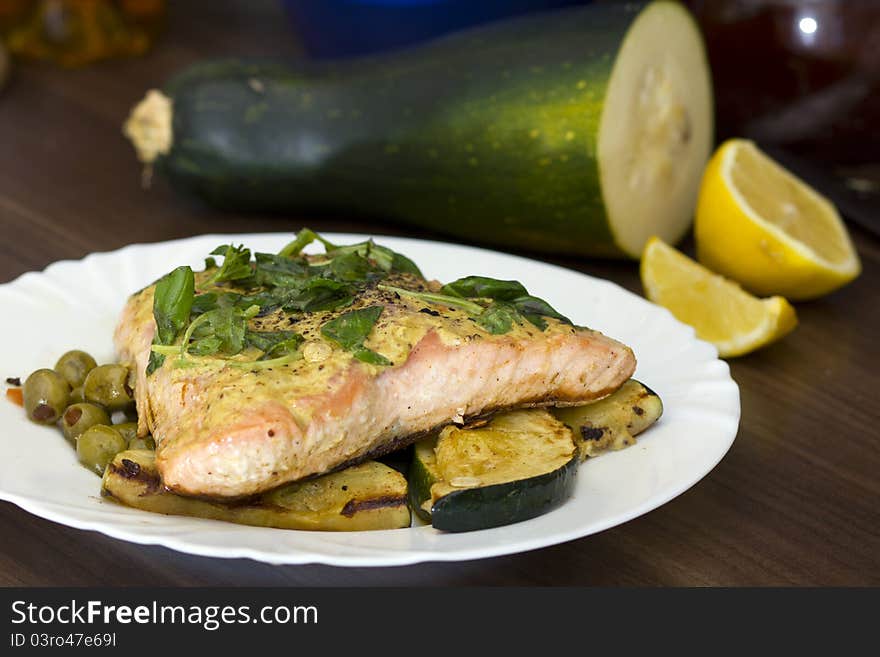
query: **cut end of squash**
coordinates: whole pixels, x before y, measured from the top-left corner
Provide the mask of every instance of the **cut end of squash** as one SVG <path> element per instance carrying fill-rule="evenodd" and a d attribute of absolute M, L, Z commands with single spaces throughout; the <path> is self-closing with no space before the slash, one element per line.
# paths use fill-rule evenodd
<path fill-rule="evenodd" d="M 691 224 L 702 173 L 711 152 L 713 133 L 713 113 L 711 78 L 703 41 L 696 22 L 683 6 L 671 2 L 654 2 L 644 9 L 626 34 L 610 76 L 598 136 L 598 159 L 603 196 L 612 233 L 619 248 L 630 257 L 639 258 L 648 239 L 654 234 L 672 245 L 681 239 Z"/>
<path fill-rule="evenodd" d="M 147 165 L 152 164 L 159 156 L 167 154 L 171 149 L 173 141 L 172 122 L 173 109 L 171 99 L 158 90 L 153 89 L 148 91 L 144 99 L 133 108 L 123 127 L 123 133 L 132 143 L 136 151 L 139 161 Z"/>

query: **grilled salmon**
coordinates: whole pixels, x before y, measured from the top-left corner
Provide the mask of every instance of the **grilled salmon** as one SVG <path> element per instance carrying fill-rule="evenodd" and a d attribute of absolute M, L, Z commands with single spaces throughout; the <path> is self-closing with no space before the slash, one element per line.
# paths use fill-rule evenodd
<path fill-rule="evenodd" d="M 607 396 L 619 388 L 635 371 L 635 358 L 630 348 L 598 332 L 549 316 L 537 321 L 513 321 L 499 329 L 476 320 L 472 311 L 444 304 L 439 286 L 415 273 L 389 270 L 379 277 L 366 278 L 341 308 L 294 312 L 278 308 L 247 318 L 249 332 L 295 331 L 301 339 L 294 358 L 256 361 L 248 350 L 222 358 L 187 357 L 185 364 L 170 357 L 148 374 L 157 331 L 154 309 L 155 284 L 132 296 L 124 307 L 114 336 L 119 358 L 136 372 L 135 391 L 140 433 L 152 433 L 157 445 L 157 467 L 167 488 L 180 494 L 216 498 L 242 498 L 292 481 L 325 473 L 393 451 L 447 424 L 464 422 L 502 410 L 525 407 L 579 405 Z M 375 308 L 378 316 L 361 345 L 353 349 L 325 329 L 337 317 Z M 208 273 L 195 274 L 196 297 L 209 289 L 235 289 L 239 282 L 210 286 Z"/>

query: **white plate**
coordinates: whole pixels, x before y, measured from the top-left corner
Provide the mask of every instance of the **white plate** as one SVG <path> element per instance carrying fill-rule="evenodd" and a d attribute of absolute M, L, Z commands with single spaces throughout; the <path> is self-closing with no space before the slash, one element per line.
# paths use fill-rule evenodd
<path fill-rule="evenodd" d="M 662 419 L 639 439 L 637 446 L 590 460 L 581 466 L 574 496 L 558 509 L 535 519 L 499 528 L 449 535 L 425 526 L 373 532 L 333 533 L 253 528 L 214 521 L 158 515 L 127 508 L 99 498 L 99 479 L 76 463 L 74 452 L 59 431 L 29 423 L 18 406 L 0 402 L 0 497 L 48 520 L 138 543 L 157 544 L 188 553 L 225 558 L 245 557 L 278 564 L 320 563 L 349 566 L 388 566 L 430 561 L 475 559 L 535 549 L 590 535 L 649 512 L 693 486 L 719 462 L 735 439 L 740 413 L 738 388 L 712 346 L 696 339 L 692 330 L 674 319 L 669 312 L 611 283 L 559 267 L 481 249 L 408 239 L 380 238 L 376 240 L 412 258 L 429 278 L 447 281 L 472 273 L 517 280 L 578 324 L 590 326 L 631 345 L 638 359 L 637 377 L 661 395 L 665 411 Z M 242 243 L 258 251 L 276 252 L 291 235 L 205 236 L 157 244 L 128 246 L 115 252 L 90 255 L 83 260 L 55 262 L 42 273 L 28 273 L 0 287 L 0 304 L 4 314 L 0 329 L 0 375 L 23 377 L 38 367 L 51 367 L 59 355 L 72 347 L 88 350 L 101 362 L 113 361 L 112 329 L 126 297 L 180 264 L 202 268 L 204 258 L 217 244 Z M 366 239 L 358 235 L 327 235 L 332 242 L 349 243 Z"/>

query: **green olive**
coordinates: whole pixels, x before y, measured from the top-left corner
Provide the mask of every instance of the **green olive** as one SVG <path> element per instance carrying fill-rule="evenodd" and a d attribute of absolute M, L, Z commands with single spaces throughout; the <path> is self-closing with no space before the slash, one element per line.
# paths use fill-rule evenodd
<path fill-rule="evenodd" d="M 80 385 L 74 388 L 73 388 L 70 394 L 70 404 L 81 403 L 85 402 L 83 391 L 83 387 L 84 386 Z"/>
<path fill-rule="evenodd" d="M 122 436 L 128 442 L 137 437 L 137 422 L 124 422 L 113 425 L 113 428 L 117 430 Z"/>
<path fill-rule="evenodd" d="M 117 453 L 126 449 L 126 441 L 118 431 L 111 426 L 103 425 L 94 425 L 81 434 L 76 441 L 77 456 L 80 464 L 102 476 L 107 465 Z"/>
<path fill-rule="evenodd" d="M 82 385 L 88 373 L 97 366 L 95 359 L 86 352 L 79 350 L 73 350 L 67 352 L 60 357 L 55 365 L 55 369 L 69 384 L 73 389 Z"/>
<path fill-rule="evenodd" d="M 119 410 L 123 410 L 131 405 L 133 401 L 133 392 L 128 382 L 129 370 L 125 365 L 111 364 L 98 366 L 89 372 L 83 384 L 84 397 L 87 402 L 101 405 L 111 412 Z"/>
<path fill-rule="evenodd" d="M 137 449 L 155 451 L 155 443 L 153 438 L 151 435 L 147 435 L 142 438 L 136 437 L 129 441 L 127 449 L 132 450 Z"/>
<path fill-rule="evenodd" d="M 96 425 L 110 425 L 110 416 L 102 407 L 88 403 L 75 403 L 67 407 L 62 416 L 61 421 L 62 432 L 68 440 L 74 441 L 89 428 Z"/>
<path fill-rule="evenodd" d="M 70 392 L 70 386 L 64 378 L 53 370 L 44 368 L 37 370 L 30 375 L 25 382 L 22 390 L 24 407 L 29 418 L 35 422 L 46 424 L 52 424 L 56 422 L 68 404 Z"/>

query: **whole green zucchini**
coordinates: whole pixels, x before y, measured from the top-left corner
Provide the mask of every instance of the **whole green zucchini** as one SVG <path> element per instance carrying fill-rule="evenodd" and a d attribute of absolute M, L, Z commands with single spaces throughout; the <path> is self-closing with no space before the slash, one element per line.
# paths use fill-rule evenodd
<path fill-rule="evenodd" d="M 218 206 L 243 210 L 299 211 L 313 209 L 392 219 L 478 242 L 562 253 L 637 257 L 651 234 L 675 243 L 689 228 L 700 177 L 712 143 L 711 83 L 701 36 L 687 9 L 675 2 L 658 1 L 648 5 L 604 4 L 532 15 L 468 30 L 410 50 L 334 64 L 215 61 L 198 64 L 176 76 L 161 92 L 152 91 L 133 111 L 125 129 L 143 161 L 181 187 Z"/>

